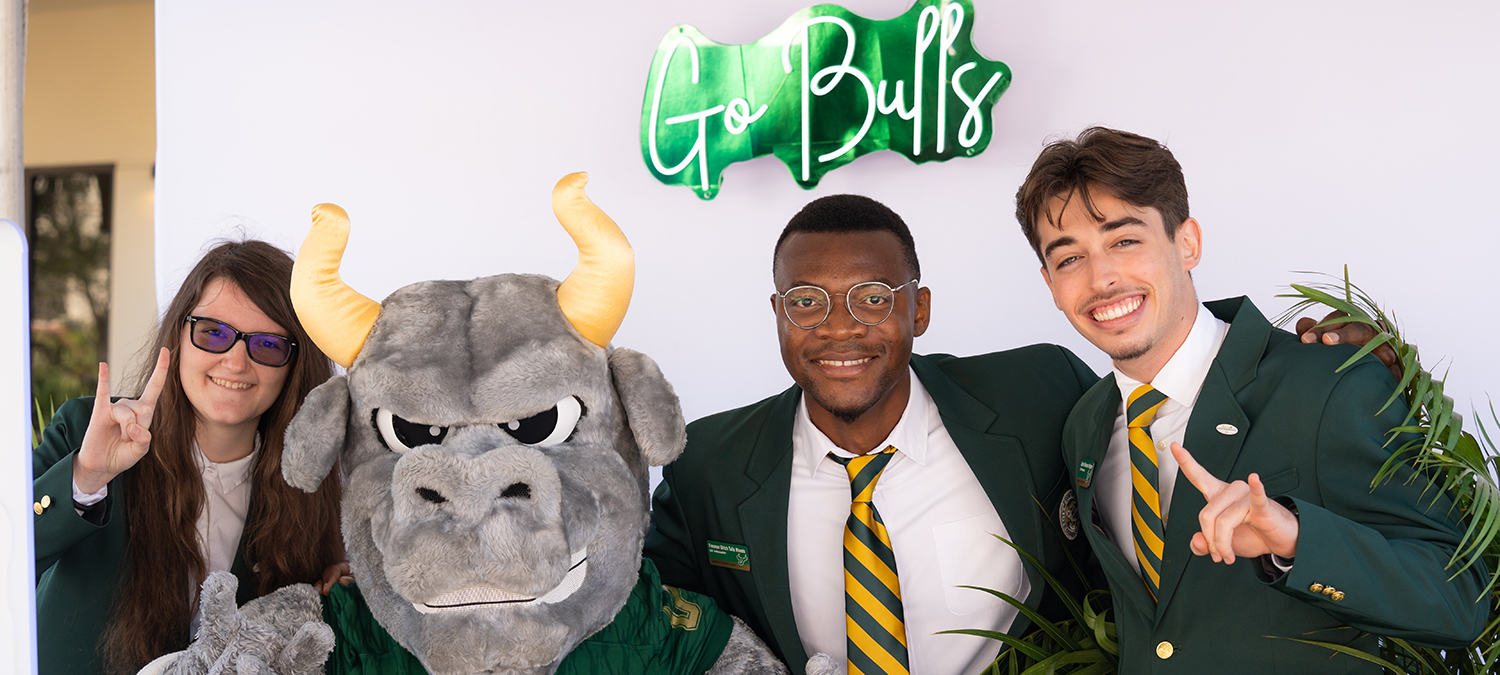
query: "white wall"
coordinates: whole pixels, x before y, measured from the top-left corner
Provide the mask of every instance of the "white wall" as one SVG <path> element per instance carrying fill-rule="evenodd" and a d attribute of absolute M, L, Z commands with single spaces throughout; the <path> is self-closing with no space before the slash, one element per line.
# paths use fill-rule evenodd
<path fill-rule="evenodd" d="M 689 419 L 771 395 L 791 383 L 779 361 L 769 297 L 771 247 L 785 221 L 811 198 L 839 192 L 865 193 L 891 205 L 912 226 L 934 303 L 934 323 L 917 350 L 968 354 L 1045 341 L 1066 344 L 1101 372 L 1108 361 L 1075 334 L 1052 304 L 1013 216 L 1015 190 L 1046 139 L 1101 123 L 1166 140 L 1186 169 L 1194 214 L 1204 226 L 1207 252 L 1195 279 L 1203 299 L 1247 293 L 1270 315 L 1289 304 L 1272 296 L 1300 270 L 1338 271 L 1347 262 L 1357 282 L 1396 311 L 1431 366 L 1452 367 L 1450 387 L 1462 410 L 1500 391 L 1491 340 L 1500 324 L 1487 309 L 1498 219 L 1489 192 L 1500 178 L 1495 72 L 1500 72 L 1500 4 L 1477 1 L 1418 6 L 1389 0 L 1243 3 L 977 0 L 974 38 L 980 53 L 1011 65 L 1015 83 L 994 108 L 994 139 L 981 157 L 917 166 L 893 153 L 872 154 L 830 174 L 816 191 L 801 191 L 780 162 L 769 157 L 728 168 L 720 197 L 704 203 L 687 189 L 657 184 L 643 164 L 638 137 L 642 95 L 655 46 L 672 25 L 688 22 L 724 44 L 758 40 L 809 1 L 505 3 L 308 2 L 213 3 L 157 1 L 158 141 L 156 275 L 159 300 L 165 302 L 210 238 L 243 232 L 295 250 L 308 226 L 310 206 L 328 200 L 348 208 L 355 226 L 344 269 L 345 280 L 377 300 L 407 282 L 521 271 L 566 276 L 577 254 L 549 211 L 550 186 L 567 171 L 590 170 L 590 195 L 621 224 L 638 250 L 639 274 L 633 308 L 615 342 L 655 356 L 677 387 Z M 895 17 L 909 6 L 901 0 L 845 0 L 844 6 L 871 18 Z"/>

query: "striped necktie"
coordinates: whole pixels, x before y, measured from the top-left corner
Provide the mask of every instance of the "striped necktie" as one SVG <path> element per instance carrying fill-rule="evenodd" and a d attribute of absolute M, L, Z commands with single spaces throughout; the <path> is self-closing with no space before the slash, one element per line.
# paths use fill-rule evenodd
<path fill-rule="evenodd" d="M 1149 427 L 1167 397 L 1149 385 L 1141 385 L 1129 395 L 1126 406 L 1133 490 L 1131 505 L 1133 538 L 1142 576 L 1153 599 L 1159 597 L 1160 575 L 1164 546 L 1164 530 L 1160 507 L 1157 455 Z"/>
<path fill-rule="evenodd" d="M 847 521 L 844 538 L 845 589 L 848 675 L 904 675 L 908 673 L 908 658 L 901 595 L 890 539 L 883 522 L 871 501 L 875 485 L 896 449 L 888 445 L 883 451 L 846 459 L 830 453 L 829 458 L 845 466 L 851 482 L 851 514 Z"/>

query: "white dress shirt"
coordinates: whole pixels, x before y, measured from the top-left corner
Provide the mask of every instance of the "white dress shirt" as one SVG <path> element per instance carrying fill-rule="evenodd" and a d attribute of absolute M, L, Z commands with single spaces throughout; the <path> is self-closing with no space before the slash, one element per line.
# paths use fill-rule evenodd
<path fill-rule="evenodd" d="M 1156 446 L 1159 480 L 1158 489 L 1163 526 L 1167 521 L 1179 465 L 1170 451 L 1170 443 L 1183 443 L 1189 420 L 1205 378 L 1227 334 L 1229 325 L 1213 316 L 1207 308 L 1199 303 L 1197 316 L 1186 340 L 1149 384 L 1168 397 L 1149 427 Z M 1121 400 L 1107 452 L 1096 477 L 1096 503 L 1108 534 L 1139 573 L 1139 564 L 1133 543 L 1132 518 L 1130 504 L 1133 496 L 1126 410 L 1126 400 L 1135 389 L 1144 384 L 1127 376 L 1116 367 L 1113 371 L 1120 392 Z"/>
<path fill-rule="evenodd" d="M 195 524 L 208 572 L 229 571 L 233 563 L 248 512 L 252 483 L 249 479 L 259 448 L 259 437 L 257 437 L 256 448 L 250 455 L 230 462 L 218 463 L 209 461 L 194 441 L 192 455 L 204 482 L 206 503 Z"/>
<path fill-rule="evenodd" d="M 872 500 L 891 537 L 902 596 L 911 674 L 948 675 L 979 672 L 997 656 L 1001 645 L 998 641 L 963 635 L 935 635 L 938 631 L 965 628 L 1007 631 L 1017 614 L 1014 608 L 989 594 L 957 586 L 970 585 L 997 590 L 1024 600 L 1031 589 L 1018 554 L 991 534 L 1009 537 L 994 506 L 943 425 L 937 407 L 913 371 L 910 397 L 901 420 L 877 450 L 893 444 L 897 449 L 876 485 Z M 808 655 L 823 652 L 843 662 L 847 654 L 844 588 L 843 535 L 851 504 L 850 482 L 844 466 L 826 457 L 830 451 L 845 457 L 856 456 L 835 446 L 809 419 L 805 397 L 798 407 L 793 430 L 793 463 L 787 524 L 788 562 L 791 598 L 799 636 Z"/>

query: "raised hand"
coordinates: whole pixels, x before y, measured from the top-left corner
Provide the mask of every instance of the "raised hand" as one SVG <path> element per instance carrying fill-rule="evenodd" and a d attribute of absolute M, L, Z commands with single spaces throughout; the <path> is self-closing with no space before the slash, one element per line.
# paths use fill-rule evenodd
<path fill-rule="evenodd" d="M 1172 443 L 1171 450 L 1179 465 L 1179 469 L 1208 502 L 1198 515 L 1201 530 L 1193 535 L 1190 546 L 1196 556 L 1210 555 L 1214 561 L 1232 565 L 1236 557 L 1255 557 L 1272 553 L 1284 558 L 1295 557 L 1300 522 L 1288 509 L 1268 498 L 1258 474 L 1251 474 L 1248 481 L 1223 482 L 1199 465 L 1183 445 Z"/>
<path fill-rule="evenodd" d="M 73 465 L 73 481 L 84 494 L 96 492 L 116 476 L 138 462 L 149 449 L 151 437 L 149 430 L 157 400 L 164 386 L 170 362 L 170 353 L 164 347 L 160 352 L 153 372 L 140 398 L 110 402 L 109 373 L 107 364 L 99 363 L 99 378 L 94 405 L 81 447 Z"/>

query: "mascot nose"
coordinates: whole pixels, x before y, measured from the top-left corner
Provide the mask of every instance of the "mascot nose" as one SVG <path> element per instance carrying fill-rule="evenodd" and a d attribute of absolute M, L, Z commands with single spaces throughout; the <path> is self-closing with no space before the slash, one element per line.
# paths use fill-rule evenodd
<path fill-rule="evenodd" d="M 393 494 L 407 496 L 396 500 L 398 521 L 446 515 L 475 525 L 495 517 L 536 521 L 536 525 L 552 526 L 561 516 L 561 484 L 557 469 L 544 454 L 530 447 L 511 445 L 472 455 L 433 445 L 415 448 L 404 455 L 395 468 Z"/>

